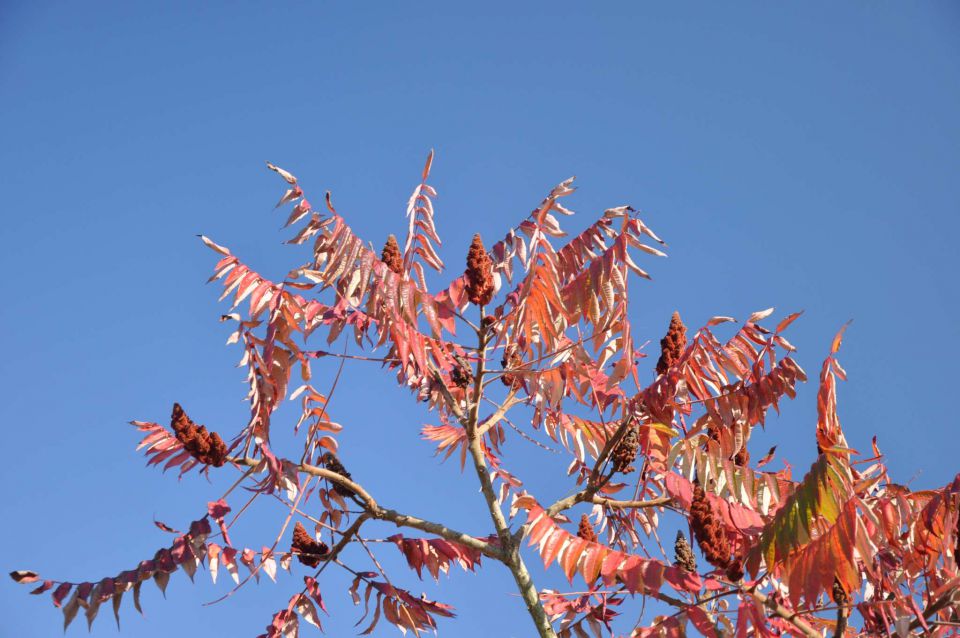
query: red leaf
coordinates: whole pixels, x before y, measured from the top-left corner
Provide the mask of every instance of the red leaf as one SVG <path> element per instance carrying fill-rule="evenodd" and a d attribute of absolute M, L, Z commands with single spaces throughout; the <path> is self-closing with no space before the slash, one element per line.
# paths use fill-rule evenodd
<path fill-rule="evenodd" d="M 587 583 L 593 583 L 599 576 L 603 562 L 608 552 L 606 547 L 596 543 L 592 543 L 588 548 L 581 568 L 581 572 L 584 578 Z"/>
<path fill-rule="evenodd" d="M 72 587 L 72 583 L 61 583 L 54 591 L 52 595 L 53 603 L 55 607 L 60 608 L 64 599 L 70 591 Z"/>
<path fill-rule="evenodd" d="M 179 534 L 180 532 L 170 527 L 164 523 L 155 519 L 154 521 L 153 521 L 156 527 L 165 532 L 176 534 Z"/>
<path fill-rule="evenodd" d="M 541 549 L 541 553 L 544 564 L 544 568 L 547 568 L 556 558 L 559 554 L 568 536 L 563 533 L 559 528 L 556 528 L 546 540 Z"/>
<path fill-rule="evenodd" d="M 778 323 L 775 330 L 778 334 L 782 332 L 791 324 L 798 318 L 803 314 L 803 310 L 789 315 Z"/>
<path fill-rule="evenodd" d="M 572 538 L 570 542 L 562 554 L 561 561 L 561 566 L 569 581 L 572 582 L 573 576 L 576 571 L 577 564 L 584 550 L 590 544 L 586 540 L 579 538 Z"/>
<path fill-rule="evenodd" d="M 772 446 L 769 450 L 768 453 L 757 462 L 757 468 L 762 467 L 768 463 L 773 459 L 776 448 L 776 446 Z"/>
<path fill-rule="evenodd" d="M 422 181 L 426 181 L 429 175 L 431 169 L 432 163 L 434 156 L 434 151 L 432 148 L 429 153 L 423 170 L 422 177 Z"/>
<path fill-rule="evenodd" d="M 845 331 L 849 326 L 852 320 L 845 323 L 836 334 L 832 342 L 830 352 L 831 354 L 835 354 L 839 351 Z"/>
<path fill-rule="evenodd" d="M 615 581 L 621 565 L 624 561 L 624 555 L 619 552 L 611 551 L 605 557 L 601 567 L 601 575 L 603 579 L 604 585 L 608 586 L 612 585 Z"/>
<path fill-rule="evenodd" d="M 230 506 L 222 498 L 220 500 L 208 503 L 208 513 L 215 519 L 223 519 L 231 510 Z"/>
<path fill-rule="evenodd" d="M 326 608 L 317 582 L 312 576 L 305 576 L 304 579 L 307 591 L 310 596 L 316 603 L 318 607 L 326 613 Z"/>
<path fill-rule="evenodd" d="M 715 624 L 710 619 L 706 612 L 701 608 L 695 605 L 686 608 L 687 616 L 699 633 L 707 638 L 712 638 L 717 636 Z"/>

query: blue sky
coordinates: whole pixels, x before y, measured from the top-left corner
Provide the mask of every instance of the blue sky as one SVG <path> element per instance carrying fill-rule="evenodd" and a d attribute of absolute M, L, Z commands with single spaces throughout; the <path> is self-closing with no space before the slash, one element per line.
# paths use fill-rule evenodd
<path fill-rule="evenodd" d="M 404 228 L 404 206 L 429 148 L 436 148 L 433 177 L 444 258 L 455 275 L 474 231 L 494 239 L 528 213 L 554 184 L 575 173 L 580 189 L 567 203 L 580 214 L 567 225 L 577 231 L 607 206 L 631 203 L 669 244 L 669 259 L 644 262 L 655 281 L 634 285 L 635 332 L 656 342 L 676 308 L 693 328 L 715 314 L 740 317 L 769 306 L 807 312 L 789 331 L 801 364 L 813 378 L 838 326 L 853 318 L 841 356 L 850 378 L 840 389 L 841 417 L 851 444 L 864 450 L 875 433 L 897 480 L 922 488 L 943 484 L 956 473 L 954 362 L 958 360 L 957 239 L 960 202 L 960 8 L 954 2 L 742 3 L 604 3 L 487 3 L 473 11 L 443 3 L 366 4 L 346 3 L 29 3 L 7 0 L 0 9 L 0 187 L 4 224 L 2 329 L 5 439 L 3 569 L 31 568 L 56 579 L 96 579 L 131 567 L 169 540 L 150 521 L 184 525 L 224 490 L 224 480 L 183 479 L 143 468 L 129 419 L 164 420 L 177 400 L 202 423 L 230 433 L 246 420 L 238 350 L 225 347 L 216 288 L 204 285 L 215 259 L 194 237 L 202 231 L 274 278 L 305 260 L 305 252 L 281 245 L 280 215 L 271 211 L 283 184 L 263 167 L 267 159 L 297 174 L 315 200 L 328 188 L 357 231 L 375 244 Z M 349 365 L 332 406 L 348 466 L 384 503 L 483 533 L 485 516 L 472 480 L 436 460 L 417 432 L 429 416 L 375 368 Z M 247 588 L 222 605 L 200 606 L 228 589 L 176 575 L 164 603 L 154 590 L 144 594 L 145 621 L 124 602 L 122 635 L 255 635 L 292 593 L 299 575 Z M 441 636 L 529 636 L 528 624 L 507 573 L 454 574 L 438 589 L 399 568 L 393 549 L 383 550 L 396 583 L 456 606 L 462 622 L 441 624 Z M 757 452 L 774 442 L 795 467 L 805 468 L 814 458 L 815 384 L 810 383 L 754 443 Z M 7 580 L 0 587 L 5 636 L 59 636 L 61 614 Z M 339 576 L 324 582 L 328 635 L 350 635 L 357 613 Z M 514 437 L 509 443 L 536 460 L 514 471 L 552 497 L 567 487 L 550 473 L 563 464 Z M 234 536 L 239 544 L 271 544 L 280 507 L 260 502 Z M 91 635 L 116 635 L 106 608 Z M 398 635 L 385 623 L 375 635 Z"/>

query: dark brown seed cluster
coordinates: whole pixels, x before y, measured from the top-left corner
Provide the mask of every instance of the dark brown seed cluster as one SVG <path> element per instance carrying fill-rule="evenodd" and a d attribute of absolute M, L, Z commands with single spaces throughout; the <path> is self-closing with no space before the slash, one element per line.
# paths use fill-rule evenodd
<path fill-rule="evenodd" d="M 636 427 L 630 426 L 627 431 L 614 448 L 611 454 L 612 461 L 615 472 L 629 473 L 634 471 L 633 463 L 636 457 L 639 446 L 639 439 Z"/>
<path fill-rule="evenodd" d="M 728 579 L 733 582 L 739 581 L 744 577 L 743 560 L 744 558 L 742 548 L 738 548 L 726 569 L 725 574 Z"/>
<path fill-rule="evenodd" d="M 467 259 L 467 266 L 465 271 L 466 279 L 466 285 L 465 289 L 469 300 L 475 305 L 483 306 L 489 303 L 493 297 L 494 285 L 492 271 L 492 261 L 485 249 L 479 234 L 475 234 L 469 249 Z"/>
<path fill-rule="evenodd" d="M 311 536 L 300 522 L 297 522 L 294 529 L 291 547 L 291 551 L 301 563 L 309 567 L 317 567 L 320 563 L 322 559 L 329 551 L 329 547 L 321 541 L 316 540 Z"/>
<path fill-rule="evenodd" d="M 577 536 L 590 542 L 597 542 L 597 537 L 594 528 L 586 514 L 581 516 L 581 517 L 578 529 Z"/>
<path fill-rule="evenodd" d="M 744 467 L 748 466 L 750 459 L 750 454 L 745 440 L 742 446 L 730 459 L 737 465 Z M 721 439 L 720 430 L 722 426 L 718 425 L 715 421 L 711 420 L 707 426 L 707 433 L 710 439 L 711 439 L 719 444 Z"/>
<path fill-rule="evenodd" d="M 833 601 L 839 605 L 846 605 L 849 601 L 847 594 L 843 586 L 840 582 L 838 578 L 835 577 L 832 588 L 831 595 Z"/>
<path fill-rule="evenodd" d="M 731 546 L 720 518 L 714 513 L 704 490 L 699 484 L 695 483 L 690 514 L 691 526 L 696 540 L 706 560 L 712 565 L 721 569 L 727 569 L 730 565 Z"/>
<path fill-rule="evenodd" d="M 522 366 L 522 359 L 519 353 L 519 349 L 514 343 L 505 347 L 503 356 L 501 360 L 501 365 L 504 370 L 511 370 Z M 506 373 L 501 375 L 501 380 L 503 384 L 513 389 L 518 389 L 523 386 L 522 377 L 519 375 Z"/>
<path fill-rule="evenodd" d="M 395 236 L 391 234 L 388 237 L 382 251 L 381 259 L 387 266 L 390 270 L 399 275 L 403 274 L 403 262 L 402 255 Z"/>
<path fill-rule="evenodd" d="M 185 413 L 179 403 L 174 403 L 171 420 L 171 427 L 174 431 L 177 439 L 190 454 L 194 458 L 201 463 L 218 467 L 225 464 L 227 456 L 227 448 L 220 436 L 215 432 L 208 432 L 204 426 L 195 424 Z"/>
<path fill-rule="evenodd" d="M 675 549 L 674 564 L 689 572 L 696 572 L 696 559 L 691 547 L 685 535 L 679 530 L 676 537 L 674 549 Z"/>
<path fill-rule="evenodd" d="M 473 382 L 474 378 L 470 364 L 461 356 L 454 354 L 455 364 L 450 373 L 451 381 L 457 386 L 461 388 L 467 388 Z"/>
<path fill-rule="evenodd" d="M 685 349 L 687 344 L 686 328 L 682 321 L 678 312 L 674 312 L 672 316 L 667 334 L 661 340 L 661 355 L 656 366 L 656 370 L 658 374 L 664 374 L 677 362 Z"/>
<path fill-rule="evenodd" d="M 340 475 L 347 479 L 352 479 L 351 475 L 336 456 L 331 453 L 327 453 L 324 457 L 323 461 L 327 469 Z M 354 496 L 355 492 L 351 489 L 338 483 L 333 483 L 333 488 L 336 493 L 346 498 Z"/>
<path fill-rule="evenodd" d="M 733 460 L 735 464 L 740 466 L 745 467 L 749 464 L 750 459 L 750 455 L 746 445 L 746 443 L 744 443 L 740 450 L 734 455 Z"/>

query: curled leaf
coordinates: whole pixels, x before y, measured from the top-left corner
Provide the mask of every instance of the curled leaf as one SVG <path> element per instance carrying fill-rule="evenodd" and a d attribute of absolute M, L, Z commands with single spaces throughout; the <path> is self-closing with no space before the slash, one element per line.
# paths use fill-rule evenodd
<path fill-rule="evenodd" d="M 17 571 L 13 571 L 9 573 L 10 577 L 17 583 L 24 584 L 35 582 L 39 580 L 39 576 L 36 572 L 25 570 L 19 570 Z"/>

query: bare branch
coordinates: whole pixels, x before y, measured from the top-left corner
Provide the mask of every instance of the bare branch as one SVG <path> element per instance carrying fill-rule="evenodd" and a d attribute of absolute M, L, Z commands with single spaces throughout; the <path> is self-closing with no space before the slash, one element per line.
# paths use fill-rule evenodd
<path fill-rule="evenodd" d="M 755 591 L 744 591 L 744 593 L 749 595 L 762 604 L 774 615 L 783 619 L 790 623 L 808 638 L 822 638 L 821 633 L 816 630 L 799 616 L 797 612 L 792 611 L 765 595 Z"/>
<path fill-rule="evenodd" d="M 501 552 L 493 545 L 469 535 L 440 524 L 404 514 L 388 508 L 382 508 L 376 501 L 363 487 L 339 474 L 326 469 L 307 464 L 301 464 L 294 467 L 301 472 L 330 480 L 355 492 L 364 503 L 365 511 L 364 516 L 393 522 L 398 526 L 414 528 L 431 533 L 475 549 L 496 560 L 502 560 Z M 256 466 L 260 464 L 260 460 L 248 458 L 235 458 L 230 461 L 242 465 Z"/>

